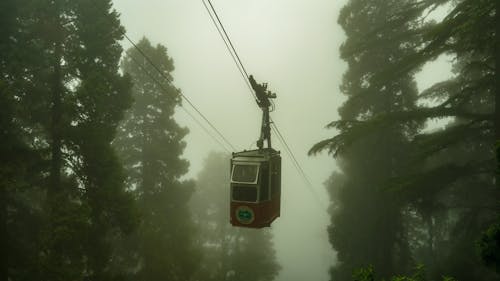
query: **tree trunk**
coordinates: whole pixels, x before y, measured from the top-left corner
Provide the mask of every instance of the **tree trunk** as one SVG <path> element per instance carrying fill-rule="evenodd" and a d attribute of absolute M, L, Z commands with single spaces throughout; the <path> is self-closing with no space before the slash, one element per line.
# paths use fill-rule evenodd
<path fill-rule="evenodd" d="M 63 199 L 63 193 L 61 180 L 62 160 L 62 114 L 63 78 L 61 66 L 62 52 L 61 32 L 60 19 L 58 18 L 55 23 L 56 30 L 59 31 L 53 43 L 54 51 L 52 66 L 53 72 L 51 89 L 52 93 L 51 100 L 52 106 L 50 111 L 51 117 L 49 131 L 51 141 L 50 145 L 51 155 L 49 181 L 46 203 L 49 218 L 48 227 L 49 242 L 46 246 L 48 253 L 47 266 L 45 270 L 45 279 L 57 281 L 65 279 L 62 275 L 63 263 L 63 254 L 64 250 L 56 234 L 60 227 L 59 217 Z"/>
<path fill-rule="evenodd" d="M 6 188 L 7 190 L 6 182 L 3 182 L 3 184 L 0 188 L 0 249 L 2 249 L 0 256 L 0 281 L 8 281 L 8 257 L 9 253 L 8 248 L 8 244 L 7 221 L 7 193 Z"/>
<path fill-rule="evenodd" d="M 53 79 L 51 119 L 51 130 L 50 132 L 52 141 L 51 146 L 51 155 L 50 178 L 50 184 L 48 192 L 48 198 L 49 202 L 54 199 L 55 195 L 61 190 L 61 177 L 62 155 L 61 149 L 62 147 L 62 137 L 61 133 L 62 121 L 62 90 L 63 92 L 62 83 L 62 76 L 60 63 L 61 59 L 62 47 L 60 42 L 55 42 L 54 45 L 55 48 L 53 69 L 54 69 Z"/>
<path fill-rule="evenodd" d="M 497 144 L 497 176 L 496 183 L 498 188 L 500 188 L 500 176 L 499 172 L 500 168 L 500 110 L 500 1 L 496 0 L 496 16 L 495 20 L 496 24 L 495 33 L 495 49 L 494 54 L 496 63 L 495 64 L 495 79 L 496 83 L 495 92 L 495 127 L 495 137 Z"/>
<path fill-rule="evenodd" d="M 496 62 L 495 69 L 495 79 L 496 83 L 495 96 L 495 132 L 496 140 L 500 142 L 500 11 L 500 1 L 496 1 L 496 17 L 495 40 L 495 54 L 494 54 Z"/>

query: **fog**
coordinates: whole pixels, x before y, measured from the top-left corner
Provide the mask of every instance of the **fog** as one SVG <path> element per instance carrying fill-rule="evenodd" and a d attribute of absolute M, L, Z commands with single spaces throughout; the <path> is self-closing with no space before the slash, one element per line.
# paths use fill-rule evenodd
<path fill-rule="evenodd" d="M 500 195 L 500 52 L 500 2 L 496 0 L 359 0 L 329 1 L 156 0 L 144 1 L 120 0 L 64 1 L 3 0 L 0 5 L 0 192 L 0 281 L 35 280 L 131 280 L 278 281 L 469 280 L 486 281 L 499 279 L 500 228 L 498 199 Z M 230 47 L 225 44 L 208 7 L 213 4 L 232 42 Z M 257 145 L 265 141 L 281 152 L 282 160 L 273 149 L 259 150 L 260 163 L 253 162 Z M 245 73 L 240 73 L 229 48 L 236 49 Z M 273 127 L 261 126 L 261 108 L 267 121 L 270 106 Z M 272 105 L 267 99 L 278 95 Z"/>
<path fill-rule="evenodd" d="M 283 184 L 281 216 L 272 226 L 278 261 L 283 267 L 277 280 L 328 280 L 328 270 L 335 260 L 335 256 L 328 241 L 326 230 L 329 220 L 326 211 L 328 200 L 323 183 L 335 168 L 335 161 L 328 155 L 308 157 L 307 152 L 313 144 L 331 135 L 332 131 L 324 130 L 324 126 L 338 117 L 336 109 L 344 99 L 337 90 L 346 65 L 339 59 L 338 50 L 344 36 L 336 21 L 339 10 L 345 1 L 268 1 L 264 0 L 252 1 L 218 0 L 213 3 L 248 73 L 254 75 L 258 82 L 268 82 L 270 89 L 277 93 L 276 109 L 271 115 L 313 185 L 315 191 L 311 191 L 292 163 L 278 139 L 273 135 L 273 146 L 281 151 L 283 159 Z M 154 43 L 164 44 L 175 63 L 174 84 L 180 89 L 238 150 L 254 148 L 259 135 L 261 114 L 201 1 L 162 0 L 146 1 L 114 0 L 114 6 L 121 15 L 121 20 L 129 35 L 135 42 L 144 35 Z M 184 155 L 190 162 L 191 166 L 188 177 L 195 177 L 200 169 L 203 160 L 211 150 L 224 151 L 219 144 L 206 134 L 204 130 L 180 109 L 176 119 L 190 130 Z M 131 46 L 124 41 L 124 48 Z M 193 111 L 184 103 L 187 110 Z"/>

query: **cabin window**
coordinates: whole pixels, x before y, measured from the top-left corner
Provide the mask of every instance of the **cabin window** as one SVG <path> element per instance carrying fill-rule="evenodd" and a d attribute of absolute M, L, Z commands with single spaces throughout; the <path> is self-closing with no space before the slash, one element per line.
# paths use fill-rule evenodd
<path fill-rule="evenodd" d="M 261 170 L 260 184 L 260 188 L 261 186 L 259 200 L 261 201 L 265 201 L 269 200 L 269 175 L 268 166 L 264 164 Z"/>
<path fill-rule="evenodd" d="M 257 188 L 254 186 L 241 186 L 235 185 L 237 186 L 233 186 L 233 193 L 232 191 L 233 200 L 238 201 L 252 202 L 256 202 L 257 200 Z"/>
<path fill-rule="evenodd" d="M 246 183 L 254 183 L 257 181 L 258 171 L 258 165 L 245 165 L 237 164 L 233 166 L 232 180 L 233 182 Z"/>

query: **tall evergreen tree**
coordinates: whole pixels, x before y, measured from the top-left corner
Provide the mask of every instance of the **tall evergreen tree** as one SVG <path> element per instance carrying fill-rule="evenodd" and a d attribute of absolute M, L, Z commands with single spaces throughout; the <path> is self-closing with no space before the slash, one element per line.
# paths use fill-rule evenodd
<path fill-rule="evenodd" d="M 423 34 L 423 47 L 414 57 L 402 57 L 397 65 L 399 70 L 393 71 L 393 75 L 398 75 L 403 71 L 416 68 L 420 64 L 433 59 L 442 53 L 450 53 L 456 56 L 454 67 L 456 77 L 432 86 L 419 95 L 423 99 L 433 98 L 436 103 L 429 107 L 421 107 L 412 112 L 399 115 L 406 120 L 424 120 L 431 117 L 454 117 L 445 130 L 419 134 L 414 143 L 419 148 L 418 159 L 424 163 L 424 168 L 415 169 L 413 178 L 407 178 L 401 188 L 406 192 L 410 202 L 422 217 L 427 217 L 426 225 L 429 241 L 426 246 L 432 251 L 426 260 L 431 273 L 435 277 L 444 273 L 464 280 L 489 280 L 494 277 L 482 267 L 477 257 L 474 243 L 479 237 L 480 231 L 493 221 L 498 213 L 498 203 L 499 189 L 495 187 L 495 168 L 494 139 L 498 126 L 495 122 L 495 79 L 495 44 L 493 39 L 495 35 L 495 1 L 465 1 L 446 1 L 452 8 L 442 22 L 430 25 L 416 32 Z"/>
<path fill-rule="evenodd" d="M 261 229 L 257 230 L 232 227 L 229 222 L 229 174 L 228 167 L 229 157 L 224 154 L 211 152 L 205 161 L 204 167 L 197 178 L 196 190 L 190 204 L 197 223 L 201 231 L 198 236 L 200 246 L 203 250 L 202 266 L 195 276 L 195 280 L 211 281 L 228 280 L 248 281 L 252 280 L 271 281 L 276 277 L 280 270 L 280 266 L 276 259 L 272 241 L 272 235 L 269 229 Z"/>
<path fill-rule="evenodd" d="M 13 280 L 27 280 L 40 279 L 38 257 L 41 249 L 41 226 L 43 222 L 43 216 L 40 197 L 44 198 L 41 189 L 42 170 L 46 167 L 42 159 L 43 150 L 38 147 L 33 137 L 38 131 L 32 121 L 32 97 L 27 95 L 32 88 L 31 80 L 35 73 L 35 65 L 41 61 L 31 53 L 36 53 L 37 48 L 33 46 L 31 34 L 33 30 L 30 5 L 29 1 L 8 1 L 0 3 L 0 60 L 0 138 L 2 142 L 0 149 L 0 246 L 2 250 L 0 256 L 0 280 L 4 281 Z"/>
<path fill-rule="evenodd" d="M 475 252 L 473 241 L 478 239 L 480 231 L 494 219 L 497 208 L 498 189 L 494 185 L 494 132 L 499 128 L 494 125 L 495 99 L 494 65 L 495 41 L 491 40 L 495 33 L 495 1 L 410 1 L 396 9 L 395 15 L 412 14 L 421 20 L 430 11 L 445 2 L 453 7 L 441 23 L 418 25 L 411 17 L 398 22 L 397 17 L 388 17 L 388 22 L 372 26 L 374 30 L 392 30 L 394 23 L 409 25 L 408 35 L 422 39 L 421 44 L 413 47 L 414 51 L 394 57 L 393 63 L 386 64 L 375 71 L 372 79 L 376 81 L 364 92 L 369 93 L 390 81 L 412 74 L 423 64 L 434 59 L 443 53 L 454 54 L 456 58 L 455 69 L 456 77 L 436 84 L 422 92 L 419 97 L 424 101 L 434 100 L 429 106 L 403 108 L 381 113 L 368 119 L 335 123 L 343 129 L 340 135 L 317 145 L 314 150 L 326 147 L 335 152 L 350 151 L 357 145 L 376 134 L 398 124 L 418 123 L 432 118 L 453 117 L 453 121 L 448 124 L 445 129 L 410 135 L 412 151 L 412 166 L 406 166 L 404 173 L 394 175 L 400 179 L 389 184 L 403 197 L 407 234 L 411 248 L 413 259 L 426 264 L 433 279 L 444 274 L 466 280 L 489 280 L 495 277 L 481 266 Z M 395 38 L 398 44 L 406 43 L 400 38 Z M 370 45 L 361 43 L 361 49 Z"/>
<path fill-rule="evenodd" d="M 26 160 L 17 148 L 8 153 L 17 158 L 18 164 L 9 163 L 10 169 L 16 167 L 14 189 L 10 189 L 8 221 L 12 243 L 15 255 L 9 256 L 16 261 L 9 263 L 8 280 L 73 280 L 86 278 L 104 280 L 110 259 L 110 255 L 95 255 L 96 250 L 103 251 L 110 247 L 110 242 L 106 240 L 110 233 L 128 230 L 131 226 L 129 207 L 132 202 L 124 189 L 120 163 L 116 159 L 110 145 L 117 124 L 130 101 L 129 80 L 118 73 L 118 64 L 121 52 L 118 42 L 123 32 L 116 13 L 112 11 L 110 1 L 71 1 L 55 0 L 47 3 L 39 1 L 13 1 L 1 2 L 7 6 L 5 20 L 14 19 L 15 28 L 5 30 L 15 33 L 5 37 L 6 43 L 0 45 L 8 59 L 2 59 L 2 97 L 13 106 L 2 121 L 10 122 L 12 130 L 7 133 L 18 138 L 16 147 L 31 151 L 35 162 Z M 91 173 L 98 169 L 102 174 Z M 27 232 L 31 227 L 34 232 Z"/>
<path fill-rule="evenodd" d="M 340 136 L 320 143 L 313 148 L 312 153 L 327 147 L 339 155 L 343 175 L 335 175 L 329 187 L 338 198 L 334 198 L 337 205 L 332 215 L 332 223 L 329 229 L 330 240 L 338 255 L 339 263 L 332 268 L 331 280 L 350 280 L 352 272 L 355 268 L 373 265 L 382 277 L 388 277 L 393 274 L 408 271 L 411 261 L 402 214 L 403 202 L 394 192 L 390 192 L 388 182 L 392 177 L 402 174 L 410 153 L 408 136 L 415 133 L 416 124 L 398 124 L 387 127 L 357 140 L 344 150 L 338 152 L 336 147 L 343 134 L 347 134 L 353 123 L 363 122 L 372 119 L 379 114 L 413 108 L 417 94 L 417 89 L 411 73 L 383 83 L 374 79 L 381 66 L 393 64 L 398 57 L 411 55 L 419 41 L 408 36 L 412 22 L 396 24 L 386 28 L 378 28 L 385 24 L 389 18 L 411 17 L 411 13 L 400 16 L 396 11 L 410 1 L 375 1 L 351 0 L 342 10 L 339 17 L 339 23 L 345 30 L 347 39 L 341 48 L 341 57 L 348 62 L 349 68 L 345 74 L 341 90 L 349 98 L 339 110 L 341 120 L 330 125 L 340 129 Z"/>
<path fill-rule="evenodd" d="M 174 118 L 175 108 L 181 104 L 180 91 L 172 83 L 173 79 L 171 73 L 174 69 L 173 60 L 168 56 L 166 47 L 159 45 L 154 48 L 147 39 L 143 38 L 136 46 L 155 63 L 161 74 L 148 62 L 136 48 L 129 49 L 122 63 L 122 70 L 131 76 L 134 84 L 133 91 L 134 103 L 121 126 L 119 137 L 115 143 L 126 167 L 129 187 L 134 191 L 141 215 L 141 221 L 135 239 L 135 249 L 131 248 L 137 259 L 137 279 L 142 280 L 188 280 L 197 267 L 199 252 L 195 249 L 194 238 L 195 230 L 187 204 L 193 190 L 193 182 L 180 179 L 188 170 L 189 163 L 181 157 L 186 144 L 183 140 L 188 130 L 179 126 Z"/>
<path fill-rule="evenodd" d="M 110 0 L 104 1 L 76 1 L 71 3 L 75 16 L 73 23 L 76 30 L 69 36 L 75 38 L 69 45 L 67 59 L 73 80 L 78 83 L 70 100 L 76 105 L 71 112 L 72 118 L 68 130 L 68 136 L 77 158 L 76 171 L 81 177 L 81 181 L 85 187 L 85 196 L 88 213 L 89 223 L 84 251 L 88 261 L 88 273 L 93 280 L 109 280 L 114 273 L 109 271 L 112 249 L 111 249 L 113 234 L 117 229 L 128 233 L 133 226 L 133 201 L 124 184 L 125 176 L 120 162 L 111 144 L 115 136 L 118 125 L 124 116 L 124 112 L 131 104 L 130 79 L 119 74 L 119 63 L 122 51 L 119 41 L 122 39 L 124 30 L 119 21 L 117 12 L 112 10 Z"/>
<path fill-rule="evenodd" d="M 0 153 L 4 158 L 8 150 L 12 150 L 10 143 L 17 141 L 11 141 L 14 137 L 11 131 L 12 113 L 12 98 L 7 95 L 6 90 L 9 84 L 7 81 L 7 73 L 8 55 L 13 52 L 9 47 L 9 38 L 11 38 L 17 25 L 15 19 L 16 11 L 15 6 L 13 1 L 5 1 L 0 4 L 0 24 L 3 28 L 0 34 L 0 108 L 2 108 L 0 119 L 0 138 L 6 143 L 1 148 L 9 147 L 7 151 L 1 150 Z M 0 169 L 0 248 L 4 249 L 0 255 L 0 281 L 8 281 L 9 256 L 8 245 L 8 226 L 7 224 L 8 210 L 7 196 L 9 196 L 11 176 L 6 175 L 6 170 L 12 165 L 9 160 L 11 160 L 12 156 L 7 157 L 7 159 L 2 159 Z M 13 10 L 9 13 L 5 13 L 9 10 Z"/>

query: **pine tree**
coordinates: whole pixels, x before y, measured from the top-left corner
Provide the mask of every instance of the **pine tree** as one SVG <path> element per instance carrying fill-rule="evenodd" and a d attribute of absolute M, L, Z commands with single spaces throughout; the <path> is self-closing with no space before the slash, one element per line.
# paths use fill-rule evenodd
<path fill-rule="evenodd" d="M 2 169 L 2 183 L 9 176 L 12 183 L 8 196 L 9 211 L 8 216 L 11 246 L 8 280 L 72 280 L 86 278 L 103 281 L 110 259 L 109 254 L 95 255 L 96 251 L 105 252 L 110 246 L 109 233 L 125 231 L 131 227 L 129 206 L 132 202 L 124 189 L 123 178 L 120 174 L 121 165 L 117 160 L 110 145 L 118 122 L 122 117 L 123 111 L 130 103 L 129 80 L 118 73 L 118 64 L 121 52 L 118 42 L 123 32 L 116 13 L 112 11 L 110 1 L 71 1 L 55 0 L 47 3 L 39 1 L 3 1 L 6 24 L 13 23 L 15 28 L 6 28 L 1 47 L 3 54 L 0 86 L 4 103 L 11 105 L 2 117 L 12 144 L 6 147 L 9 151 L 1 156 L 16 158 L 15 162 L 4 161 L 6 169 Z"/>
<path fill-rule="evenodd" d="M 494 122 L 495 103 L 494 60 L 496 51 L 492 37 L 495 33 L 495 1 L 459 1 L 411 1 L 395 10 L 395 14 L 413 14 L 419 18 L 443 3 L 449 3 L 452 9 L 442 22 L 420 25 L 408 18 L 398 23 L 408 25 L 408 33 L 422 43 L 413 47 L 414 51 L 394 57 L 393 63 L 384 65 L 374 72 L 372 78 L 375 82 L 363 92 L 369 93 L 390 81 L 412 74 L 422 65 L 444 53 L 450 53 L 456 56 L 454 67 L 456 77 L 436 84 L 419 94 L 420 100 L 433 101 L 430 106 L 417 106 L 385 112 L 364 120 L 338 122 L 334 124 L 343 131 L 340 135 L 317 145 L 313 150 L 326 147 L 335 152 L 351 151 L 359 143 L 397 124 L 417 124 L 432 118 L 454 117 L 444 130 L 410 133 L 411 165 L 407 165 L 403 173 L 395 174 L 396 180 L 391 182 L 392 189 L 398 192 L 403 201 L 407 237 L 414 260 L 425 263 L 433 280 L 444 274 L 466 280 L 489 280 L 495 277 L 481 266 L 475 252 L 473 241 L 479 238 L 479 231 L 495 219 L 498 190 L 494 185 L 494 133 L 498 127 Z M 396 21 L 389 17 L 387 23 L 374 25 L 373 30 L 390 30 Z M 333 184 L 336 188 L 335 193 L 342 198 L 341 192 L 348 178 Z M 400 37 L 395 42 L 403 43 Z"/>
<path fill-rule="evenodd" d="M 479 239 L 479 232 L 494 220 L 498 212 L 496 199 L 500 191 L 494 185 L 495 172 L 494 142 L 496 129 L 495 112 L 495 69 L 491 67 L 495 64 L 495 49 L 493 37 L 495 33 L 495 1 L 465 1 L 447 1 L 452 8 L 442 22 L 430 25 L 418 31 L 424 36 L 423 48 L 412 57 L 402 57 L 397 65 L 399 69 L 411 69 L 444 53 L 451 53 L 455 55 L 454 71 L 456 76 L 449 80 L 434 85 L 420 94 L 420 99 L 433 99 L 436 103 L 430 107 L 420 107 L 411 113 L 400 114 L 407 120 L 424 120 L 431 117 L 454 117 L 444 130 L 421 134 L 415 138 L 414 143 L 418 149 L 417 158 L 424 166 L 413 170 L 413 177 L 407 177 L 401 188 L 406 192 L 410 202 L 424 220 L 429 241 L 425 245 L 429 250 L 425 260 L 434 279 L 443 274 L 466 280 L 489 280 L 494 277 L 481 266 L 476 254 L 475 243 L 471 242 Z M 400 71 L 395 71 L 392 75 L 399 75 Z M 417 224 L 417 229 L 423 226 Z M 423 259 L 421 255 L 415 258 Z"/>
<path fill-rule="evenodd" d="M 45 167 L 42 157 L 43 151 L 33 144 L 32 132 L 36 130 L 31 121 L 30 115 L 33 108 L 27 93 L 32 87 L 30 80 L 33 74 L 33 64 L 40 61 L 32 56 L 31 52 L 35 50 L 31 45 L 29 34 L 32 30 L 28 18 L 29 10 L 22 6 L 29 6 L 29 1 L 7 1 L 0 3 L 0 58 L 0 138 L 2 142 L 0 149 L 0 249 L 0 280 L 4 281 L 15 280 L 29 280 L 40 279 L 38 257 L 41 247 L 41 232 L 43 221 L 43 215 L 41 211 L 41 182 L 43 178 L 41 173 Z"/>
<path fill-rule="evenodd" d="M 342 174 L 333 175 L 328 187 L 336 205 L 332 214 L 332 224 L 329 229 L 330 240 L 338 255 L 339 263 L 331 269 L 331 280 L 350 280 L 353 269 L 373 265 L 381 276 L 386 278 L 396 273 L 408 272 L 411 266 L 411 258 L 403 218 L 404 200 L 390 188 L 390 180 L 403 173 L 412 150 L 409 145 L 409 136 L 415 135 L 419 122 L 399 123 L 368 131 L 361 125 L 375 119 L 380 115 L 413 108 L 417 97 L 417 89 L 411 73 L 385 80 L 379 79 L 378 74 L 382 66 L 389 66 L 395 63 L 397 58 L 412 55 L 420 42 L 418 37 L 412 36 L 410 31 L 415 19 L 416 6 L 402 13 L 401 7 L 407 7 L 412 1 L 351 1 L 342 9 L 338 22 L 345 30 L 347 39 L 341 48 L 341 57 L 348 62 L 349 68 L 345 74 L 341 90 L 349 98 L 339 110 L 341 120 L 329 125 L 340 130 L 340 135 L 319 143 L 311 149 L 311 154 L 326 148 L 339 157 Z"/>
<path fill-rule="evenodd" d="M 122 63 L 122 70 L 132 77 L 134 103 L 121 126 L 119 137 L 115 144 L 126 167 L 128 185 L 134 192 L 141 216 L 141 222 L 134 239 L 136 244 L 130 247 L 137 257 L 137 278 L 141 280 L 188 280 L 197 266 L 199 253 L 194 246 L 194 236 L 195 230 L 187 204 L 193 190 L 193 182 L 180 179 L 188 170 L 189 162 L 180 158 L 186 145 L 183 139 L 189 130 L 178 125 L 173 116 L 176 108 L 181 102 L 179 89 L 174 87 L 171 73 L 174 69 L 173 60 L 168 56 L 166 47 L 159 45 L 153 47 L 147 39 L 143 38 L 136 46 L 152 61 L 161 72 L 157 72 L 136 48 L 129 49 Z"/>
<path fill-rule="evenodd" d="M 402 213 L 404 202 L 395 192 L 391 191 L 389 183 L 390 179 L 403 173 L 411 152 L 408 136 L 414 135 L 419 123 L 394 124 L 368 134 L 358 125 L 370 120 L 374 120 L 378 115 L 413 108 L 417 95 L 416 84 L 411 73 L 386 81 L 376 80 L 380 67 L 395 64 L 396 58 L 413 54 L 419 42 L 418 38 L 409 35 L 413 17 L 412 10 L 404 14 L 397 12 L 410 1 L 374 1 L 352 0 L 342 9 L 338 22 L 345 30 L 347 38 L 341 48 L 341 57 L 348 62 L 349 67 L 345 75 L 340 91 L 349 97 L 339 110 L 341 120 L 329 125 L 340 130 L 340 135 L 316 145 L 311 151 L 313 153 L 326 148 L 339 157 L 342 174 L 334 175 L 329 187 L 331 195 L 335 195 L 336 206 L 332 214 L 332 223 L 328 230 L 331 242 L 338 255 L 339 263 L 331 270 L 331 280 L 350 280 L 353 269 L 373 265 L 381 276 L 386 278 L 394 274 L 408 272 L 412 263 Z M 393 24 L 385 26 L 388 20 L 392 20 Z"/>
<path fill-rule="evenodd" d="M 73 109 L 74 116 L 68 128 L 69 139 L 79 161 L 75 166 L 85 187 L 85 195 L 89 221 L 84 251 L 88 260 L 88 273 L 93 280 L 106 280 L 111 278 L 114 273 L 109 271 L 113 243 L 109 240 L 116 231 L 130 232 L 134 225 L 133 202 L 129 193 L 125 191 L 125 176 L 120 162 L 111 144 L 115 136 L 118 125 L 124 116 L 124 111 L 131 105 L 130 79 L 119 74 L 119 63 L 122 51 L 119 41 L 123 36 L 124 29 L 120 25 L 117 12 L 111 10 L 111 1 L 77 1 L 72 3 L 75 15 L 74 21 L 75 29 L 73 35 L 75 39 L 68 50 L 68 64 L 79 83 L 70 99 L 78 107 Z"/>
<path fill-rule="evenodd" d="M 9 245 L 8 240 L 9 238 L 7 220 L 8 220 L 8 201 L 7 196 L 10 195 L 10 186 L 9 181 L 12 181 L 12 176 L 7 174 L 6 170 L 12 165 L 9 160 L 11 160 L 12 156 L 5 157 L 8 150 L 12 150 L 12 142 L 16 142 L 11 131 L 12 113 L 12 104 L 11 95 L 6 94 L 8 85 L 6 68 L 8 63 L 7 55 L 13 51 L 9 48 L 9 41 L 5 38 L 12 38 L 16 24 L 15 17 L 16 13 L 15 4 L 11 1 L 5 1 L 0 4 L 0 24 L 3 28 L 0 34 L 0 108 L 2 109 L 0 115 L 0 138 L 5 142 L 0 153 L 3 157 L 0 168 L 0 248 L 4 249 L 0 255 L 0 281 L 8 281 L 8 277 L 9 259 L 10 251 L 7 250 Z M 11 10 L 11 13 L 5 13 L 6 10 Z M 9 149 L 4 151 L 3 147 Z"/>

